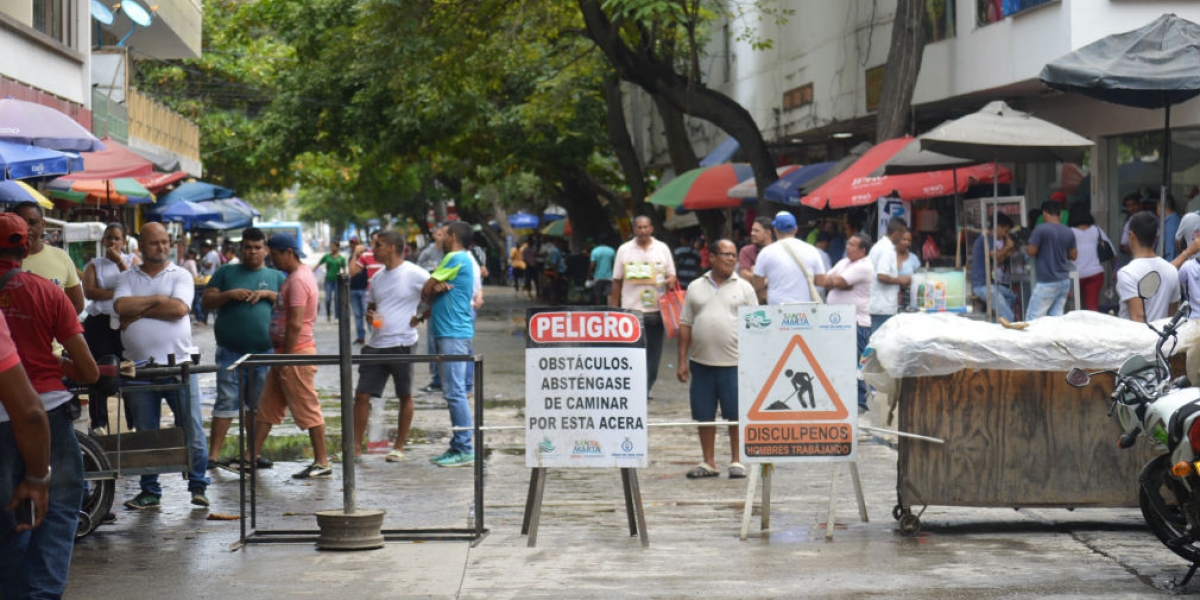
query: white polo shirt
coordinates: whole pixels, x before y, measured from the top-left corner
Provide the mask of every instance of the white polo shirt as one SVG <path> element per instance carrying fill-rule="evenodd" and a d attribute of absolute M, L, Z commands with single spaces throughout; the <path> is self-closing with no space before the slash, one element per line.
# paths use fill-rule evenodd
<path fill-rule="evenodd" d="M 150 318 L 140 318 L 128 326 L 121 334 L 125 350 L 124 357 L 129 360 L 138 361 L 153 359 L 157 364 L 164 365 L 168 364 L 168 356 L 173 354 L 177 363 L 190 360 L 193 347 L 190 317 L 186 315 L 172 321 Z M 143 264 L 129 269 L 120 274 L 114 294 L 114 302 L 124 297 L 167 296 L 181 300 L 190 308 L 194 295 L 194 281 L 190 273 L 171 262 L 154 278 L 142 271 Z"/>

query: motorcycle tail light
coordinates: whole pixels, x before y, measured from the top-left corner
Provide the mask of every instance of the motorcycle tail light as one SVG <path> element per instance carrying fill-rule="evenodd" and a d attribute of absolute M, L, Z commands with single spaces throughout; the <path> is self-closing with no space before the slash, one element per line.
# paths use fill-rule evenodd
<path fill-rule="evenodd" d="M 1196 418 L 1189 427 L 1188 432 L 1189 441 L 1194 455 L 1200 454 L 1200 418 Z"/>
<path fill-rule="evenodd" d="M 1172 473 L 1178 477 L 1186 477 L 1191 471 L 1191 464 L 1186 461 L 1181 461 L 1172 466 Z"/>

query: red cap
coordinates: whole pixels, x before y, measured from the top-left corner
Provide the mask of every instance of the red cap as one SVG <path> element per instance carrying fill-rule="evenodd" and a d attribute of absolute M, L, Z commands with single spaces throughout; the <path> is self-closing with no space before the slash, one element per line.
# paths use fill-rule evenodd
<path fill-rule="evenodd" d="M 1068 200 L 1066 194 L 1061 191 L 1058 191 L 1051 194 L 1050 199 L 1056 202 L 1064 203 Z"/>
<path fill-rule="evenodd" d="M 0 248 L 8 249 L 21 248 L 25 248 L 28 234 L 28 226 L 24 219 L 12 212 L 0 213 Z"/>

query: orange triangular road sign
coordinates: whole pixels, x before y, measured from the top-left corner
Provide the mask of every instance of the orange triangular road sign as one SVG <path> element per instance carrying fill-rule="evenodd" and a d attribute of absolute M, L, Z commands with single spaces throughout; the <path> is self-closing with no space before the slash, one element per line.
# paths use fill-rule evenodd
<path fill-rule="evenodd" d="M 797 335 L 788 344 L 748 412 L 748 418 L 752 421 L 816 421 L 843 420 L 847 418 L 849 413 L 826 374 L 817 361 L 811 350 L 802 337 Z M 783 373 L 790 359 L 797 349 L 801 351 L 812 373 L 805 372 L 794 366 L 790 369 L 794 392 L 786 398 L 776 398 L 768 403 L 768 397 Z M 833 403 L 832 411 L 827 407 L 818 410 L 812 390 L 813 375 Z M 785 382 L 790 376 L 784 374 Z M 790 408 L 797 405 L 801 408 Z"/>

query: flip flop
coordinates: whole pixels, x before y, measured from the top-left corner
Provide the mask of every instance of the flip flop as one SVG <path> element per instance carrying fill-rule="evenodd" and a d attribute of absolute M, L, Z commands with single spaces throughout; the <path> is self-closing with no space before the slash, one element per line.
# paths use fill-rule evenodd
<path fill-rule="evenodd" d="M 386 462 L 399 462 L 407 460 L 405 454 L 403 451 L 392 449 L 386 456 Z"/>
<path fill-rule="evenodd" d="M 687 472 L 686 477 L 692 479 L 715 477 L 719 476 L 719 471 L 705 463 L 700 463 Z"/>
<path fill-rule="evenodd" d="M 732 463 L 729 468 L 729 479 L 741 479 L 746 477 L 746 468 L 740 463 Z"/>

